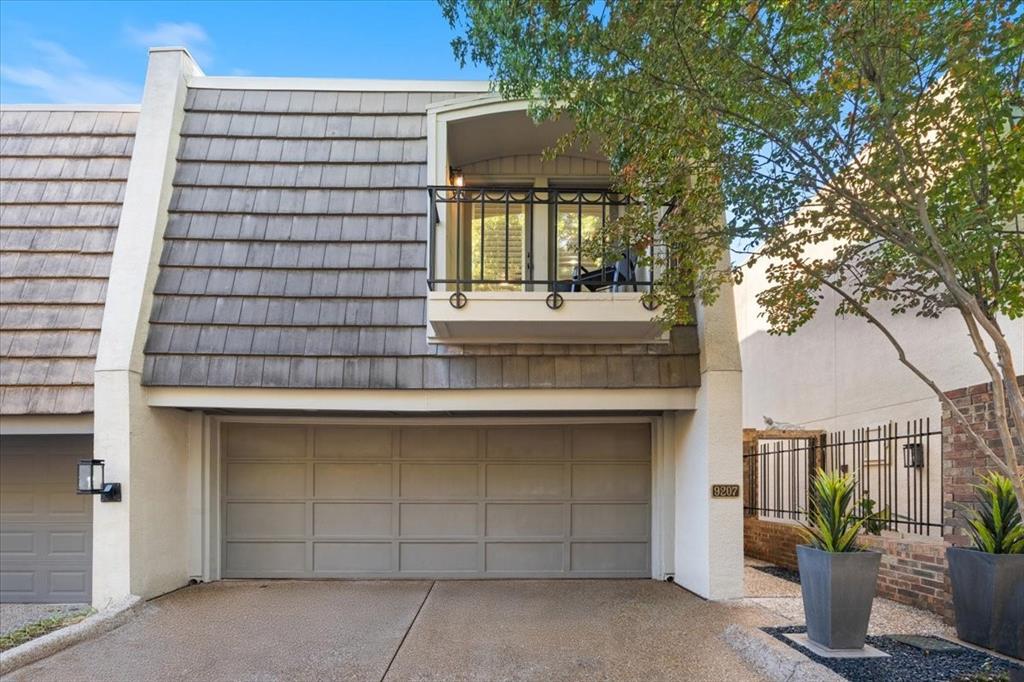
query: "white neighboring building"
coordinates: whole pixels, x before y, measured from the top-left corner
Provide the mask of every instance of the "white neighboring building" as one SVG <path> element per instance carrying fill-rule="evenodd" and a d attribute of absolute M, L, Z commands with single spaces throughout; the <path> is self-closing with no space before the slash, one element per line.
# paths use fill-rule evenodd
<path fill-rule="evenodd" d="M 938 428 L 942 409 L 934 393 L 898 361 L 896 352 L 880 332 L 861 318 L 835 316 L 836 295 L 828 291 L 815 318 L 791 336 L 769 336 L 767 320 L 761 317 L 756 297 L 767 285 L 763 264 L 746 271 L 743 283 L 736 288 L 736 309 L 743 367 L 743 425 L 748 428 L 764 428 L 763 416 L 806 427 L 832 431 L 881 425 L 891 420 L 902 422 L 913 419 L 930 418 L 933 430 Z M 963 323 L 953 311 L 936 320 L 904 315 L 891 320 L 891 329 L 911 359 L 945 391 L 989 381 L 989 377 L 975 356 Z M 1024 320 L 1002 320 L 1001 325 L 1019 361 L 1024 361 Z"/>

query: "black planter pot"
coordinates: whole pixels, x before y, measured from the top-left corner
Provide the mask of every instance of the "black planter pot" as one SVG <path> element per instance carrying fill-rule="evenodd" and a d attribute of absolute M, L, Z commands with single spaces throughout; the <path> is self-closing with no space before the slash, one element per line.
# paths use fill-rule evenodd
<path fill-rule="evenodd" d="M 863 649 L 874 597 L 881 554 L 873 551 L 831 553 L 816 549 L 808 545 L 798 545 L 797 553 L 808 638 L 830 649 Z"/>
<path fill-rule="evenodd" d="M 971 549 L 950 547 L 946 552 L 953 597 L 957 634 L 960 639 L 1018 658 L 1024 658 L 1024 555 L 992 554 Z"/>

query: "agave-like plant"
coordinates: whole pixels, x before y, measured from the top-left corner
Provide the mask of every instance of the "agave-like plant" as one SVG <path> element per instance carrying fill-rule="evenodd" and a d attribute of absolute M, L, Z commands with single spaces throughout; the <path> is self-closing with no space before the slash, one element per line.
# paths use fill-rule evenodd
<path fill-rule="evenodd" d="M 865 522 L 865 518 L 858 518 L 853 511 L 855 484 L 852 476 L 818 469 L 812 481 L 811 499 L 807 522 L 801 524 L 804 535 L 809 544 L 817 549 L 832 553 L 838 553 L 859 551 L 855 538 Z"/>
<path fill-rule="evenodd" d="M 1011 480 L 998 472 L 991 472 L 987 475 L 981 477 L 981 483 L 974 485 L 979 505 L 977 509 L 966 509 L 969 524 L 968 531 L 971 535 L 976 549 L 983 552 L 997 554 L 1024 554 L 1024 526 Z"/>

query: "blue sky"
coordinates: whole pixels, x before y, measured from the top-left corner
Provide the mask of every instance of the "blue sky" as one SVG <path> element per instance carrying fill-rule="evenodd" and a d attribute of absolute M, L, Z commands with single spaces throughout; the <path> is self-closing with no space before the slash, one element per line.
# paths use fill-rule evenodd
<path fill-rule="evenodd" d="M 297 76 L 310 77 L 436 79 L 486 79 L 485 70 L 470 64 L 462 70 L 453 58 L 450 43 L 453 35 L 434 0 L 394 2 L 60 2 L 0 0 L 0 101 L 7 103 L 126 103 L 139 101 L 146 66 L 147 46 L 186 45 L 208 75 Z"/>

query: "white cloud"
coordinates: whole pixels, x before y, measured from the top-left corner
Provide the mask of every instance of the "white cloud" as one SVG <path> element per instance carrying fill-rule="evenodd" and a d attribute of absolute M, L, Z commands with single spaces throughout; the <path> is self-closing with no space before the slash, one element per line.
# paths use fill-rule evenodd
<path fill-rule="evenodd" d="M 68 52 L 60 45 L 47 41 L 32 41 L 30 45 L 34 53 L 26 56 L 26 61 L 32 61 L 31 65 L 0 64 L 0 79 L 27 89 L 37 96 L 54 103 L 132 103 L 140 101 L 141 93 L 139 86 L 128 82 L 94 73 L 85 62 Z"/>
<path fill-rule="evenodd" d="M 143 47 L 174 47 L 183 46 L 187 48 L 200 65 L 207 65 L 213 60 L 210 52 L 211 42 L 210 37 L 202 26 L 189 22 L 161 22 L 148 29 L 142 29 L 135 27 L 126 27 L 125 32 L 133 42 Z"/>

